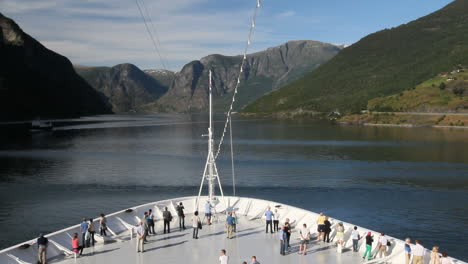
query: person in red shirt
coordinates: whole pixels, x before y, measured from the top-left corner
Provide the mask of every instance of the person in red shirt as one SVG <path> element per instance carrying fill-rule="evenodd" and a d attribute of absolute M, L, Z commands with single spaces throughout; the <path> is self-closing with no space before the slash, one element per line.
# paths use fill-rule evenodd
<path fill-rule="evenodd" d="M 72 248 L 73 252 L 78 253 L 81 257 L 83 250 L 84 247 L 80 245 L 78 237 L 78 233 L 74 233 L 72 239 Z"/>

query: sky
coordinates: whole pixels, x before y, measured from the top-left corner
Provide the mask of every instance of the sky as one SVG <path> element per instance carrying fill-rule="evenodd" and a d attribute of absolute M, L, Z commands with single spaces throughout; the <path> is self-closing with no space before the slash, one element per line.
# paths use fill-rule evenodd
<path fill-rule="evenodd" d="M 24 31 L 35 38 L 48 48 L 68 57 L 74 64 L 94 66 L 111 66 L 122 63 L 132 63 L 143 69 L 160 69 L 164 68 L 177 71 L 185 64 L 211 54 L 237 55 L 243 52 L 256 0 L 0 0 L 0 12 L 16 21 Z M 451 2 L 450 0 L 393 0 L 389 1 L 369 0 L 262 0 L 262 6 L 258 15 L 250 52 L 259 51 L 292 40 L 316 40 L 330 43 L 350 45 L 369 34 L 387 28 L 391 28 L 406 23 L 437 10 Z M 155 50 L 138 9 L 137 1 L 154 24 L 149 23 L 152 32 L 157 32 L 162 61 Z"/>

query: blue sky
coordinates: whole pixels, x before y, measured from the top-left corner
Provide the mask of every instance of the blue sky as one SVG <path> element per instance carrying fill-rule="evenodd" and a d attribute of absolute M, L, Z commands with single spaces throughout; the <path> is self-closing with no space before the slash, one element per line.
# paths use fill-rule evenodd
<path fill-rule="evenodd" d="M 0 12 L 16 21 L 26 32 L 34 37 L 47 47 L 67 57 L 75 64 L 109 66 L 126 62 L 133 63 L 143 69 L 152 68 L 163 68 L 160 60 L 151 43 L 134 0 L 0 0 Z M 278 45 L 290 40 L 309 39 L 338 44 L 352 44 L 368 34 L 386 28 L 394 27 L 433 12 L 451 2 L 447 0 L 427 0 L 423 1 L 407 0 L 377 1 L 373 0 L 263 0 L 250 52 Z M 168 63 L 170 69 L 179 70 L 185 63 L 213 53 L 236 55 L 242 53 L 249 27 L 250 18 L 257 0 L 139 0 L 141 5 L 145 4 L 159 35 L 163 57 Z"/>

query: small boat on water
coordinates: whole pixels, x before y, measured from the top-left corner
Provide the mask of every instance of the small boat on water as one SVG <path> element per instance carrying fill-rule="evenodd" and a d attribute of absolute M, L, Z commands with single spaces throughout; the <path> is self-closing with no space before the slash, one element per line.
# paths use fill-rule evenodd
<path fill-rule="evenodd" d="M 31 122 L 31 124 L 30 131 L 32 132 L 45 131 L 49 131 L 53 130 L 53 126 L 52 122 L 48 121 L 35 120 Z"/>

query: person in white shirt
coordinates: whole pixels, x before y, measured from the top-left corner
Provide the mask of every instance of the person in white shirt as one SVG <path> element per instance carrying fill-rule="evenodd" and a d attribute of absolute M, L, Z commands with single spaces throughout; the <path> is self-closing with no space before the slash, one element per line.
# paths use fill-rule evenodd
<path fill-rule="evenodd" d="M 415 245 L 411 251 L 413 255 L 413 264 L 423 264 L 423 259 L 425 254 L 425 250 L 423 246 L 421 245 L 421 241 L 417 240 L 415 241 Z"/>
<path fill-rule="evenodd" d="M 378 247 L 379 257 L 381 258 L 383 254 L 383 256 L 387 256 L 387 244 L 388 240 L 384 233 L 382 232 L 380 237 L 379 238 L 378 243 Z"/>
<path fill-rule="evenodd" d="M 145 231 L 143 226 L 143 222 L 141 221 L 140 220 L 138 227 L 136 228 L 137 238 L 137 252 L 144 252 L 144 245 Z"/>
<path fill-rule="evenodd" d="M 279 214 L 277 209 L 275 209 L 273 217 L 273 227 L 274 225 L 273 230 L 274 232 L 278 232 L 280 230 L 279 226 L 280 214 Z"/>
<path fill-rule="evenodd" d="M 198 211 L 195 211 L 194 214 L 191 219 L 192 223 L 193 231 L 193 239 L 198 239 L 198 231 L 201 225 L 201 222 Z"/>
<path fill-rule="evenodd" d="M 442 253 L 441 264 L 452 264 L 452 262 L 448 257 L 448 253 L 446 252 L 444 252 Z"/>
<path fill-rule="evenodd" d="M 229 260 L 228 256 L 226 255 L 226 251 L 227 250 L 223 249 L 221 251 L 221 257 L 220 255 L 219 260 L 220 264 L 228 264 L 228 260 Z"/>
<path fill-rule="evenodd" d="M 354 226 L 354 228 L 351 234 L 351 236 L 353 243 L 353 250 L 354 252 L 358 252 L 358 241 L 360 240 L 360 236 L 358 231 L 357 230 L 357 226 Z"/>
<path fill-rule="evenodd" d="M 306 224 L 304 223 L 302 228 L 300 230 L 300 242 L 298 255 L 299 254 L 307 255 L 307 244 L 309 243 L 310 235 L 310 231 Z"/>

